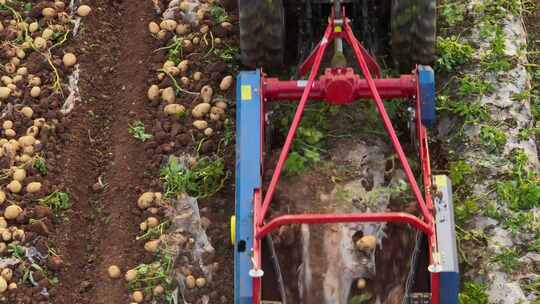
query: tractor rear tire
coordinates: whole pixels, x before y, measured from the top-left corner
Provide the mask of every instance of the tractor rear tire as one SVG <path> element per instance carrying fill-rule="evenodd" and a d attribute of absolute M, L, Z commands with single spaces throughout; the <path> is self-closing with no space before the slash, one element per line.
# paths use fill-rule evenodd
<path fill-rule="evenodd" d="M 255 68 L 262 67 L 271 70 L 283 66 L 285 42 L 285 16 L 283 0 L 239 0 L 239 14 L 241 59 L 244 65 L 250 68 Z"/>
<path fill-rule="evenodd" d="M 414 68 L 416 64 L 432 65 L 436 58 L 436 20 L 437 16 L 436 7 L 437 5 L 436 0 L 392 0 L 391 17 L 391 38 L 392 54 L 398 68 L 401 73 L 410 73 Z"/>

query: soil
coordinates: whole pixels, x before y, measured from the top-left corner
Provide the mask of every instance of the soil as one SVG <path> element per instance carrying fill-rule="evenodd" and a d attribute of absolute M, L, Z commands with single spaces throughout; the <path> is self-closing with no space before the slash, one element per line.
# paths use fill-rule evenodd
<path fill-rule="evenodd" d="M 153 16 L 151 1 L 104 1 L 96 0 L 87 3 L 96 10 L 85 22 L 85 30 L 76 43 L 76 47 L 80 52 L 82 76 L 79 84 L 83 102 L 77 105 L 70 119 L 71 139 L 64 145 L 62 157 L 64 161 L 62 181 L 72 197 L 72 209 L 68 215 L 69 221 L 59 226 L 55 241 L 65 265 L 59 276 L 60 283 L 54 290 L 52 303 L 124 303 L 129 301 L 123 281 L 110 282 L 105 269 L 114 264 L 125 270 L 144 258 L 140 245 L 135 240 L 138 230 L 138 215 L 133 207 L 139 194 L 149 187 L 149 182 L 145 178 L 147 163 L 143 146 L 127 133 L 128 125 L 134 119 L 145 119 L 145 86 L 148 75 L 147 65 L 152 51 L 152 41 L 148 38 L 146 25 Z M 100 186 L 98 181 L 102 182 L 105 187 Z M 131 16 L 126 19 L 119 16 Z"/>

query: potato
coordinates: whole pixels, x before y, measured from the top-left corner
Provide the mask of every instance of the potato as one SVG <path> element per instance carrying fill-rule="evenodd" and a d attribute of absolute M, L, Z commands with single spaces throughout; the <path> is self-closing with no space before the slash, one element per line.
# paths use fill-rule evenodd
<path fill-rule="evenodd" d="M 0 217 L 0 229 L 4 229 L 8 227 L 8 225 L 6 219 L 4 217 Z"/>
<path fill-rule="evenodd" d="M 29 75 L 28 74 L 28 69 L 25 67 L 21 67 L 17 69 L 17 74 L 23 76 Z"/>
<path fill-rule="evenodd" d="M 211 86 L 207 85 L 206 85 L 201 88 L 201 93 L 200 93 L 203 100 L 203 102 L 210 103 L 212 99 L 213 94 L 213 90 Z"/>
<path fill-rule="evenodd" d="M 45 7 L 47 8 L 43 8 L 41 14 L 45 17 L 51 17 L 55 15 L 56 13 L 56 12 L 53 8 Z"/>
<path fill-rule="evenodd" d="M 33 43 L 36 48 L 42 50 L 46 48 L 47 46 L 47 40 L 41 37 L 36 37 Z"/>
<path fill-rule="evenodd" d="M 213 133 L 213 129 L 211 128 L 206 128 L 204 131 L 205 136 L 211 136 Z"/>
<path fill-rule="evenodd" d="M 5 292 L 8 288 L 8 285 L 6 281 L 3 277 L 0 277 L 0 294 Z"/>
<path fill-rule="evenodd" d="M 195 278 L 191 275 L 188 275 L 185 279 L 185 283 L 187 288 L 190 289 L 194 288 L 196 286 L 196 282 Z"/>
<path fill-rule="evenodd" d="M 215 107 L 215 106 L 211 108 L 211 113 L 219 115 L 224 115 L 225 113 L 226 112 L 222 109 L 218 107 Z"/>
<path fill-rule="evenodd" d="M 153 192 L 144 192 L 138 199 L 137 204 L 140 209 L 145 209 L 151 206 L 155 196 Z"/>
<path fill-rule="evenodd" d="M 7 247 L 6 243 L 2 242 L 0 242 L 0 253 L 3 253 L 7 251 Z"/>
<path fill-rule="evenodd" d="M 164 112 L 170 115 L 178 115 L 185 112 L 185 107 L 181 105 L 177 104 L 170 104 L 166 106 L 165 105 Z"/>
<path fill-rule="evenodd" d="M 9 85 L 13 83 L 13 79 L 11 77 L 7 76 L 2 76 L 0 79 L 5 85 Z"/>
<path fill-rule="evenodd" d="M 155 34 L 157 34 L 160 30 L 160 26 L 155 22 L 151 22 L 148 24 L 148 28 L 150 32 L 150 33 Z"/>
<path fill-rule="evenodd" d="M 7 120 L 3 122 L 2 127 L 4 129 L 12 129 L 13 127 L 13 122 L 11 120 Z"/>
<path fill-rule="evenodd" d="M 26 56 L 26 52 L 22 49 L 17 49 L 16 52 L 16 56 L 20 59 L 24 59 Z"/>
<path fill-rule="evenodd" d="M 153 217 L 148 217 L 146 221 L 149 228 L 151 228 L 155 227 L 159 225 L 159 220 L 157 218 Z"/>
<path fill-rule="evenodd" d="M 18 229 L 13 232 L 13 239 L 16 241 L 23 242 L 25 238 L 25 234 L 24 230 L 20 229 Z"/>
<path fill-rule="evenodd" d="M 359 278 L 356 283 L 357 290 L 358 289 L 364 289 L 366 286 L 366 280 L 362 278 Z"/>
<path fill-rule="evenodd" d="M 18 141 L 20 145 L 24 147 L 26 146 L 30 146 L 34 145 L 36 140 L 35 139 L 34 137 L 29 135 L 24 135 L 26 136 L 21 136 Z"/>
<path fill-rule="evenodd" d="M 142 303 L 144 299 L 144 296 L 142 292 L 140 291 L 135 291 L 134 293 L 133 291 L 132 297 L 133 301 L 137 303 Z"/>
<path fill-rule="evenodd" d="M 211 106 L 210 104 L 205 102 L 206 103 L 201 103 L 196 106 L 192 109 L 192 116 L 196 118 L 201 118 L 205 116 L 210 110 Z"/>
<path fill-rule="evenodd" d="M 171 32 L 176 30 L 177 24 L 178 23 L 174 20 L 167 19 L 169 20 L 163 20 L 160 24 L 160 28 L 167 31 Z"/>
<path fill-rule="evenodd" d="M 4 191 L 0 190 L 0 205 L 3 204 L 6 200 L 6 195 Z"/>
<path fill-rule="evenodd" d="M 15 73 L 16 69 L 16 68 L 15 64 L 14 64 L 10 62 L 10 63 L 5 64 L 4 66 L 5 72 L 7 72 L 9 74 Z"/>
<path fill-rule="evenodd" d="M 125 278 L 127 282 L 130 282 L 136 279 L 137 277 L 137 271 L 133 269 L 131 269 L 127 271 L 125 275 Z"/>
<path fill-rule="evenodd" d="M 77 15 L 81 17 L 85 17 L 89 15 L 91 13 L 91 9 L 90 6 L 86 5 L 81 5 L 77 10 Z"/>
<path fill-rule="evenodd" d="M 199 81 L 202 77 L 202 73 L 198 71 L 193 74 L 193 78 L 195 81 Z"/>
<path fill-rule="evenodd" d="M 13 193 L 18 193 L 22 190 L 22 186 L 20 182 L 15 180 L 12 181 L 5 187 Z"/>
<path fill-rule="evenodd" d="M 158 86 L 156 85 L 151 85 L 149 89 L 148 90 L 147 96 L 149 100 L 154 101 L 158 100 L 158 99 L 160 96 L 160 90 Z"/>
<path fill-rule="evenodd" d="M 366 235 L 359 239 L 356 243 L 356 245 L 359 250 L 366 251 L 375 249 L 377 245 L 377 239 L 375 236 L 371 235 Z"/>
<path fill-rule="evenodd" d="M 160 243 L 160 242 L 159 238 L 158 240 L 152 240 L 145 243 L 144 248 L 147 252 L 154 253 L 158 251 Z"/>
<path fill-rule="evenodd" d="M 25 146 L 27 147 L 23 147 L 23 153 L 27 155 L 32 155 L 35 151 L 34 147 L 32 146 Z"/>
<path fill-rule="evenodd" d="M 30 92 L 31 97 L 36 98 L 40 96 L 41 92 L 41 88 L 37 86 L 36 86 L 32 87 L 32 88 Z"/>
<path fill-rule="evenodd" d="M 39 133 L 39 128 L 36 126 L 30 126 L 26 131 L 26 135 L 29 136 L 33 137 L 35 138 Z M 38 140 L 35 140 L 34 144 L 38 145 Z"/>
<path fill-rule="evenodd" d="M 175 63 L 173 61 L 169 60 L 165 61 L 162 67 L 162 68 L 166 70 L 167 68 L 175 66 Z"/>
<path fill-rule="evenodd" d="M 229 31 L 231 31 L 233 29 L 233 25 L 229 22 L 225 22 L 227 21 L 223 22 L 219 25 L 223 28 Z"/>
<path fill-rule="evenodd" d="M 201 277 L 202 278 L 197 278 L 195 283 L 197 287 L 201 288 L 205 286 L 207 282 L 206 279 Z"/>
<path fill-rule="evenodd" d="M 146 221 L 145 222 L 141 222 L 139 226 L 140 230 L 142 231 L 146 231 L 148 229 L 148 225 Z"/>
<path fill-rule="evenodd" d="M 55 8 L 59 10 L 64 10 L 65 8 L 65 3 L 61 1 L 55 1 L 54 4 Z"/>
<path fill-rule="evenodd" d="M 187 49 L 188 51 L 192 49 L 193 45 L 192 41 L 187 39 L 186 39 L 182 41 L 182 44 L 183 48 Z"/>
<path fill-rule="evenodd" d="M 232 86 L 233 80 L 233 76 L 229 75 L 223 78 L 220 84 L 220 88 L 222 91 L 226 91 L 227 90 Z"/>
<path fill-rule="evenodd" d="M 12 233 L 10 231 L 6 230 L 4 230 L 1 234 L 2 239 L 6 242 L 8 242 L 12 240 Z"/>
<path fill-rule="evenodd" d="M 216 45 L 220 45 L 222 41 L 221 40 L 219 37 L 216 37 L 214 40 L 214 44 Z"/>
<path fill-rule="evenodd" d="M 7 207 L 4 212 L 4 218 L 8 220 L 12 220 L 18 217 L 22 212 L 23 211 L 22 208 L 17 205 L 11 205 Z"/>
<path fill-rule="evenodd" d="M 168 103 L 169 104 L 174 103 L 176 99 L 176 95 L 174 90 L 172 87 L 168 87 L 162 91 L 162 100 Z"/>
<path fill-rule="evenodd" d="M 202 9 L 197 10 L 196 15 L 198 20 L 202 21 L 203 20 L 206 13 L 206 9 L 200 8 Z"/>
<path fill-rule="evenodd" d="M 13 276 L 13 272 L 10 268 L 6 268 L 2 270 L 0 275 L 8 282 L 11 281 L 11 280 Z"/>
<path fill-rule="evenodd" d="M 180 80 L 183 86 L 188 86 L 190 82 L 190 79 L 188 77 L 184 76 L 180 78 Z"/>
<path fill-rule="evenodd" d="M 26 170 L 21 168 L 18 168 L 14 170 L 13 175 L 13 179 L 18 181 L 21 182 L 26 178 Z"/>
<path fill-rule="evenodd" d="M 121 275 L 121 271 L 119 267 L 115 265 L 111 265 L 108 269 L 107 271 L 110 278 L 115 279 L 119 278 Z"/>
<path fill-rule="evenodd" d="M 28 28 L 31 33 L 36 32 L 39 28 L 39 23 L 37 22 L 32 22 L 29 26 L 29 28 Z"/>
<path fill-rule="evenodd" d="M 11 282 L 8 287 L 8 290 L 13 290 L 18 288 L 17 283 L 13 282 Z"/>
<path fill-rule="evenodd" d="M 31 107 L 26 106 L 24 107 L 20 110 L 21 113 L 28 118 L 31 118 L 33 115 L 33 111 Z"/>
<path fill-rule="evenodd" d="M 205 24 L 203 25 L 202 25 L 199 31 L 201 32 L 199 33 L 206 34 L 209 30 L 209 26 Z"/>
<path fill-rule="evenodd" d="M 27 185 L 26 190 L 29 193 L 35 193 L 40 191 L 41 190 L 42 184 L 39 182 L 32 182 Z"/>
<path fill-rule="evenodd" d="M 178 35 L 182 35 L 186 34 L 190 32 L 190 26 L 187 24 L 178 24 L 176 28 L 176 32 Z"/>
<path fill-rule="evenodd" d="M 218 114 L 214 113 L 210 113 L 210 119 L 213 121 L 219 121 L 221 118 L 222 117 Z"/>
<path fill-rule="evenodd" d="M 153 290 L 153 294 L 154 296 L 158 296 L 164 293 L 164 291 L 165 291 L 163 286 L 159 285 L 157 285 Z"/>
<path fill-rule="evenodd" d="M 189 60 L 182 60 L 178 65 L 178 67 L 182 73 L 185 73 L 189 68 L 189 62 L 190 64 Z"/>
<path fill-rule="evenodd" d="M 71 53 L 65 53 L 63 57 L 63 62 L 64 66 L 69 68 L 70 67 L 74 66 L 77 62 L 77 58 L 75 54 Z"/>
<path fill-rule="evenodd" d="M 197 120 L 193 122 L 193 126 L 199 130 L 203 130 L 207 128 L 208 127 L 208 123 L 204 120 Z"/>
<path fill-rule="evenodd" d="M 160 30 L 157 35 L 158 39 L 164 39 L 166 37 L 167 33 L 167 31 L 165 30 Z"/>
<path fill-rule="evenodd" d="M 54 34 L 54 31 L 52 30 L 53 29 L 48 28 L 44 29 L 41 36 L 42 38 L 47 40 L 51 38 Z"/>
<path fill-rule="evenodd" d="M 0 100 L 2 99 L 6 99 L 11 95 L 12 91 L 10 88 L 6 87 L 0 87 Z"/>
<path fill-rule="evenodd" d="M 164 69 L 165 72 L 172 75 L 172 76 L 176 76 L 180 74 L 180 69 L 175 66 L 170 66 L 172 67 L 166 67 L 168 68 Z"/>
<path fill-rule="evenodd" d="M 42 82 L 41 81 L 40 77 L 39 77 L 35 76 L 37 77 L 32 77 L 29 81 L 29 85 L 34 86 L 40 86 Z"/>
<path fill-rule="evenodd" d="M 215 106 L 223 110 L 226 110 L 228 106 L 226 102 L 221 100 L 222 101 L 217 101 L 215 104 Z"/>

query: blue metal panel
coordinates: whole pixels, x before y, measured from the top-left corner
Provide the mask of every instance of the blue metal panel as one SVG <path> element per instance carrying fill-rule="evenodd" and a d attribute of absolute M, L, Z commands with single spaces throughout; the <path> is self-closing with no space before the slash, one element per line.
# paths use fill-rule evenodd
<path fill-rule="evenodd" d="M 437 239 L 438 255 L 440 266 L 437 270 L 440 274 L 440 304 L 458 304 L 459 282 L 459 272 L 458 255 L 456 239 L 454 213 L 452 194 L 452 188 L 450 179 L 444 175 L 435 175 L 434 177 L 437 190 L 440 194 L 434 198 L 434 203 L 436 211 L 436 219 L 435 217 Z"/>
<path fill-rule="evenodd" d="M 236 203 L 235 207 L 236 219 L 235 260 L 235 304 L 253 304 L 252 296 L 253 290 L 252 279 L 249 275 L 249 270 L 253 267 L 251 262 L 253 243 L 253 201 L 254 191 L 261 187 L 261 119 L 260 70 L 240 72 L 237 78 L 237 117 L 236 164 Z"/>
<path fill-rule="evenodd" d="M 433 69 L 429 66 L 418 65 L 418 74 L 420 95 L 422 118 L 422 122 L 426 127 L 430 127 L 434 125 L 436 120 L 436 108 L 435 85 L 435 78 Z"/>
<path fill-rule="evenodd" d="M 459 272 L 440 272 L 440 304 L 458 304 L 459 284 Z"/>

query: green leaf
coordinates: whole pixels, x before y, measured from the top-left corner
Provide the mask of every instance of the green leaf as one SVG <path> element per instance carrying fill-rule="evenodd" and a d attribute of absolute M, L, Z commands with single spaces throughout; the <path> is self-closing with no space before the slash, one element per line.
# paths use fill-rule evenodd
<path fill-rule="evenodd" d="M 285 171 L 290 174 L 299 173 L 305 170 L 306 168 L 306 162 L 305 158 L 301 156 L 298 152 L 291 152 L 288 156 L 288 157 L 285 163 Z"/>

